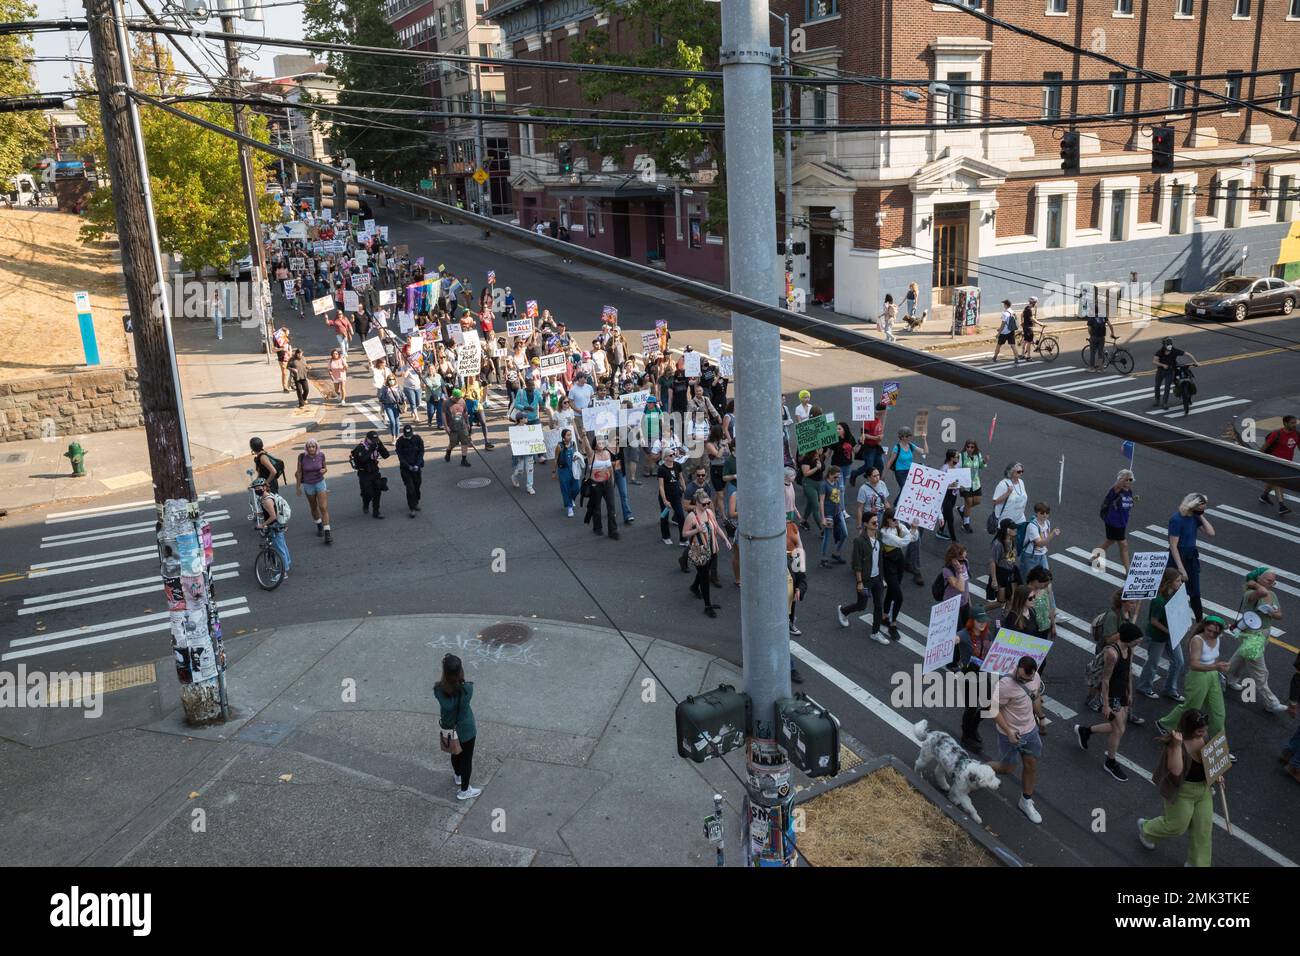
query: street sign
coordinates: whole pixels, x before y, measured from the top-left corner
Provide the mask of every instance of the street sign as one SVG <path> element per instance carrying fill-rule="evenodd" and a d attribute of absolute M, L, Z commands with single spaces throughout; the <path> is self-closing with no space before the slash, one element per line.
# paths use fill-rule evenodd
<path fill-rule="evenodd" d="M 419 184 L 420 190 L 428 190 L 432 189 L 433 185 L 433 181 L 430 179 L 422 179 Z"/>
<path fill-rule="evenodd" d="M 724 838 L 723 833 L 723 823 L 721 819 L 713 815 L 710 815 L 705 818 L 705 836 L 709 843 L 715 846 L 722 846 Z"/>
<path fill-rule="evenodd" d="M 477 184 L 481 186 L 486 183 L 489 177 L 485 170 L 479 168 L 473 173 L 472 177 Z"/>

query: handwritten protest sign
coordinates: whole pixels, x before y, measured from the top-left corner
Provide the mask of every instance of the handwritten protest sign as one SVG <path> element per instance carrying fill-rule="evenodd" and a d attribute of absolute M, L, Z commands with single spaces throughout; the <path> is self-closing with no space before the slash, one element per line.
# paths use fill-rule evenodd
<path fill-rule="evenodd" d="M 591 432 L 617 428 L 619 421 L 619 405 L 617 401 L 607 401 L 594 402 L 582 410 L 582 416 L 583 426 L 586 431 Z"/>
<path fill-rule="evenodd" d="M 959 594 L 936 604 L 931 608 L 923 669 L 923 673 L 928 673 L 950 663 L 957 642 L 956 633 L 960 611 L 961 595 Z"/>
<path fill-rule="evenodd" d="M 852 420 L 864 422 L 874 421 L 875 409 L 874 388 L 868 387 L 851 387 Z"/>
<path fill-rule="evenodd" d="M 371 288 L 371 278 L 369 274 L 363 272 L 352 275 L 352 283 L 353 289 L 359 292 L 367 290 Z"/>
<path fill-rule="evenodd" d="M 653 357 L 659 354 L 658 337 L 655 332 L 645 332 L 641 334 L 642 342 L 642 350 L 646 357 Z"/>
<path fill-rule="evenodd" d="M 363 345 L 365 353 L 370 361 L 374 362 L 385 358 L 385 349 L 382 341 L 377 335 L 364 340 Z"/>
<path fill-rule="evenodd" d="M 356 249 L 355 260 L 357 265 L 364 268 L 368 266 L 368 252 L 364 249 Z"/>
<path fill-rule="evenodd" d="M 543 436 L 545 447 L 545 452 L 548 457 L 553 456 L 562 438 L 562 428 L 557 428 L 544 431 Z"/>
<path fill-rule="evenodd" d="M 397 294 L 395 289 L 379 290 L 379 305 L 396 305 L 396 296 Z"/>
<path fill-rule="evenodd" d="M 344 312 L 357 312 L 359 308 L 359 298 L 357 293 L 352 290 L 344 290 Z"/>
<path fill-rule="evenodd" d="M 1122 600 L 1144 600 L 1152 598 L 1158 593 L 1159 584 L 1169 560 L 1168 551 L 1159 552 L 1138 552 L 1134 553 L 1129 567 L 1122 595 Z"/>
<path fill-rule="evenodd" d="M 366 232 L 371 233 L 375 232 L 376 228 L 376 221 L 373 219 L 365 219 L 363 222 L 363 227 Z"/>
<path fill-rule="evenodd" d="M 833 412 L 810 418 L 805 421 L 797 423 L 796 428 L 797 453 L 802 456 L 808 452 L 835 443 L 837 436 L 837 430 Z"/>
<path fill-rule="evenodd" d="M 466 342 L 457 350 L 457 374 L 463 377 L 476 376 L 480 374 L 482 363 L 481 351 L 477 342 Z"/>
<path fill-rule="evenodd" d="M 945 491 L 951 480 L 940 470 L 914 462 L 907 475 L 903 489 L 895 508 L 895 515 L 900 522 L 933 530 L 941 515 Z"/>
<path fill-rule="evenodd" d="M 306 267 L 305 257 L 291 257 L 289 261 L 290 263 L 290 269 L 294 271 L 304 271 Z"/>
<path fill-rule="evenodd" d="M 723 353 L 723 343 L 722 339 L 713 339 L 708 341 L 708 353 L 713 360 L 720 361 Z"/>
<path fill-rule="evenodd" d="M 283 281 L 283 287 L 286 298 L 293 298 L 296 296 L 297 288 L 296 280 L 288 279 Z"/>
<path fill-rule="evenodd" d="M 329 294 L 312 300 L 312 305 L 314 314 L 319 315 L 327 313 L 333 310 L 334 306 L 334 299 Z"/>
<path fill-rule="evenodd" d="M 647 389 L 637 391 L 623 394 L 619 399 L 620 402 L 630 402 L 633 409 L 642 407 L 651 396 L 651 391 Z"/>
<path fill-rule="evenodd" d="M 387 324 L 388 314 L 387 310 L 379 309 L 373 315 L 374 324 L 382 328 L 386 328 Z"/>
<path fill-rule="evenodd" d="M 928 427 L 929 409 L 922 409 L 916 413 L 914 421 L 913 432 L 915 437 L 928 437 Z"/>
<path fill-rule="evenodd" d="M 730 353 L 724 353 L 719 363 L 721 376 L 726 379 L 730 379 L 734 377 L 734 355 Z"/>
<path fill-rule="evenodd" d="M 524 456 L 545 454 L 547 450 L 542 428 L 540 424 L 520 425 L 510 426 L 508 430 L 512 455 Z"/>
<path fill-rule="evenodd" d="M 986 654 L 980 669 L 984 672 L 990 672 L 1005 676 L 1013 673 L 1021 657 L 1030 656 L 1041 667 L 1053 643 L 1041 637 L 1033 636 L 1005 628 L 1000 628 L 993 643 Z"/>
<path fill-rule="evenodd" d="M 415 329 L 414 314 L 404 311 L 398 311 L 399 328 L 403 333 L 407 333 Z"/>
<path fill-rule="evenodd" d="M 379 235 L 382 241 L 388 241 L 388 235 L 389 227 L 385 225 L 379 227 Z"/>
<path fill-rule="evenodd" d="M 693 351 L 685 353 L 683 357 L 684 361 L 684 373 L 687 378 L 698 378 L 701 374 L 701 358 L 700 353 Z"/>
<path fill-rule="evenodd" d="M 969 488 L 972 480 L 971 469 L 968 467 L 950 468 L 947 473 L 950 482 L 955 480 L 960 488 Z"/>
<path fill-rule="evenodd" d="M 511 319 L 507 320 L 507 333 L 511 338 L 522 337 L 527 337 L 531 335 L 533 331 L 533 325 L 531 320 L 527 318 L 520 319 Z"/>
<path fill-rule="evenodd" d="M 1231 766 L 1230 754 L 1225 732 L 1221 731 L 1206 741 L 1202 750 L 1202 759 L 1207 786 L 1213 786 L 1220 780 Z"/>
<path fill-rule="evenodd" d="M 540 356 L 538 371 L 542 378 L 560 376 L 565 372 L 567 364 L 567 357 L 562 353 Z"/>

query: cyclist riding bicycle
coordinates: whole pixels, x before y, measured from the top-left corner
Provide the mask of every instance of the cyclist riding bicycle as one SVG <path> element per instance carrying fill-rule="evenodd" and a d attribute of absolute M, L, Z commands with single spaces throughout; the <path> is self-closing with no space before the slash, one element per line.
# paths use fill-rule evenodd
<path fill-rule="evenodd" d="M 255 523 L 258 531 L 266 534 L 271 544 L 280 556 L 283 564 L 282 576 L 286 578 L 291 565 L 290 555 L 284 535 L 285 524 L 280 516 L 287 511 L 287 507 L 277 492 L 270 492 L 266 478 L 256 477 L 250 485 L 255 497 Z"/>
<path fill-rule="evenodd" d="M 1181 358 L 1185 357 L 1189 360 L 1186 364 L 1199 367 L 1199 363 L 1191 353 L 1175 347 L 1173 337 L 1165 337 L 1162 341 L 1160 350 L 1154 354 L 1152 363 L 1156 369 L 1154 403 L 1153 408 L 1168 408 L 1170 395 L 1175 378 L 1175 372 Z"/>

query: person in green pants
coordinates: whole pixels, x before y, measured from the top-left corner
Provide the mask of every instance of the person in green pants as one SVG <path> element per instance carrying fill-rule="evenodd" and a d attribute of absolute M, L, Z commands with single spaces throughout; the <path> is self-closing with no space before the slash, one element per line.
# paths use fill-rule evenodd
<path fill-rule="evenodd" d="M 1227 671 L 1229 662 L 1220 659 L 1220 637 L 1225 624 L 1221 618 L 1210 614 L 1195 627 L 1186 643 L 1186 660 L 1188 669 L 1185 690 L 1185 700 L 1156 722 L 1161 733 L 1168 733 L 1178 725 L 1184 713 L 1194 710 L 1207 714 L 1209 735 L 1213 737 L 1223 730 L 1225 725 L 1225 704 L 1219 675 Z"/>
<path fill-rule="evenodd" d="M 1208 730 L 1209 718 L 1198 710 L 1188 709 L 1182 713 L 1178 728 L 1165 737 L 1166 746 L 1154 780 L 1163 798 L 1163 816 L 1153 819 L 1138 818 L 1139 841 L 1147 850 L 1155 850 L 1157 840 L 1180 836 L 1186 832 L 1189 837 L 1186 865 L 1196 867 L 1210 867 L 1211 861 L 1213 822 L 1213 802 L 1202 759 L 1202 750 L 1209 736 Z"/>

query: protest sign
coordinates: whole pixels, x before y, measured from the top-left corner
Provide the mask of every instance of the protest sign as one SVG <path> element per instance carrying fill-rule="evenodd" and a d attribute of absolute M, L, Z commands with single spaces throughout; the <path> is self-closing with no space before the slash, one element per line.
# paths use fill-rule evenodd
<path fill-rule="evenodd" d="M 352 290 L 344 290 L 344 312 L 357 312 L 359 308 L 359 298 L 357 293 Z"/>
<path fill-rule="evenodd" d="M 562 353 L 540 356 L 538 371 L 541 377 L 552 377 L 561 375 L 565 372 L 567 364 L 567 357 Z"/>
<path fill-rule="evenodd" d="M 398 311 L 399 328 L 401 332 L 407 333 L 415 329 L 415 322 L 413 313 L 403 311 Z"/>
<path fill-rule="evenodd" d="M 583 426 L 586 431 L 591 432 L 617 428 L 619 421 L 619 406 L 617 402 L 607 400 L 600 402 L 594 402 L 582 410 L 582 416 Z"/>
<path fill-rule="evenodd" d="M 643 406 L 652 394 L 649 388 L 637 391 L 623 394 L 619 398 L 619 402 L 630 402 L 633 408 L 639 408 Z"/>
<path fill-rule="evenodd" d="M 868 387 L 851 387 L 852 419 L 863 422 L 874 421 L 875 407 L 874 388 Z"/>
<path fill-rule="evenodd" d="M 684 373 L 687 378 L 698 378 L 701 374 L 701 358 L 700 353 L 694 351 L 690 351 L 685 353 L 683 357 L 684 363 Z"/>
<path fill-rule="evenodd" d="M 432 352 L 436 351 L 436 347 L 440 340 L 440 330 L 436 323 L 430 323 L 421 330 L 421 334 L 424 340 L 426 349 Z"/>
<path fill-rule="evenodd" d="M 365 353 L 371 362 L 384 359 L 385 357 L 385 350 L 382 340 L 377 336 L 373 336 L 362 341 Z"/>
<path fill-rule="evenodd" d="M 1186 586 L 1182 585 L 1175 594 L 1170 597 L 1165 606 L 1166 625 L 1168 629 L 1171 648 L 1178 647 L 1193 627 L 1194 619 Z"/>
<path fill-rule="evenodd" d="M 351 278 L 353 289 L 359 292 L 367 290 L 371 288 L 371 276 L 367 273 L 362 272 L 354 274 Z"/>
<path fill-rule="evenodd" d="M 932 606 L 929 619 L 928 634 L 924 660 L 923 673 L 928 673 L 950 663 L 953 658 L 953 653 L 957 641 L 956 634 L 962 596 L 958 594 Z"/>
<path fill-rule="evenodd" d="M 379 290 L 379 305 L 396 305 L 396 296 L 397 294 L 395 289 Z"/>
<path fill-rule="evenodd" d="M 306 265 L 305 258 L 301 257 L 290 257 L 290 269 L 293 271 L 305 271 Z"/>
<path fill-rule="evenodd" d="M 379 235 L 381 239 L 386 242 L 388 239 L 388 233 L 389 227 L 385 225 L 379 227 Z"/>
<path fill-rule="evenodd" d="M 951 480 L 940 470 L 913 462 L 905 480 L 904 487 L 895 507 L 895 515 L 900 522 L 933 530 L 940 518 L 946 489 Z"/>
<path fill-rule="evenodd" d="M 507 335 L 512 338 L 521 337 L 527 337 L 531 335 L 533 331 L 532 321 L 526 317 L 521 319 L 511 319 L 507 320 Z"/>
<path fill-rule="evenodd" d="M 545 452 L 548 457 L 553 456 L 562 438 L 562 428 L 558 428 L 543 431 L 543 438 L 545 445 Z"/>
<path fill-rule="evenodd" d="M 284 292 L 286 297 L 291 299 L 296 296 L 297 288 L 296 280 L 290 279 L 285 279 L 283 283 Z"/>
<path fill-rule="evenodd" d="M 307 237 L 307 227 L 304 221 L 290 221 L 281 223 L 271 229 L 272 238 L 279 239 L 296 239 L 306 241 Z"/>
<path fill-rule="evenodd" d="M 657 356 L 659 352 L 658 337 L 655 332 L 646 332 L 641 334 L 642 342 L 642 350 L 646 357 L 650 357 Z"/>
<path fill-rule="evenodd" d="M 1213 786 L 1220 780 L 1231 766 L 1230 752 L 1227 744 L 1225 732 L 1221 731 L 1207 740 L 1203 747 L 1201 757 L 1207 786 Z"/>
<path fill-rule="evenodd" d="M 535 319 L 539 316 L 538 304 L 537 300 L 526 300 L 526 317 L 529 319 Z"/>
<path fill-rule="evenodd" d="M 723 341 L 720 339 L 713 339 L 708 341 L 708 353 L 713 360 L 720 361 L 723 353 Z"/>
<path fill-rule="evenodd" d="M 961 468 L 950 468 L 946 474 L 950 482 L 956 480 L 960 488 L 969 488 L 972 480 L 971 470 L 969 467 Z"/>
<path fill-rule="evenodd" d="M 667 320 L 663 319 L 656 319 L 655 324 L 656 329 L 661 329 L 667 327 Z"/>
<path fill-rule="evenodd" d="M 633 447 L 630 432 L 640 428 L 644 413 L 644 406 L 637 406 L 632 408 L 626 408 L 620 407 L 618 419 L 619 427 L 628 437 L 626 441 L 627 446 Z"/>
<path fill-rule="evenodd" d="M 885 382 L 882 388 L 882 401 L 886 402 L 891 406 L 896 405 L 899 397 L 900 387 L 899 382 Z"/>
<path fill-rule="evenodd" d="M 510 426 L 508 430 L 512 455 L 523 456 L 546 454 L 547 450 L 542 428 L 540 424 L 520 425 Z"/>
<path fill-rule="evenodd" d="M 837 430 L 833 412 L 811 418 L 796 424 L 797 454 L 802 455 L 817 448 L 821 448 L 834 443 L 837 438 Z"/>
<path fill-rule="evenodd" d="M 334 309 L 334 297 L 327 295 L 312 300 L 312 305 L 314 314 L 319 315 L 327 313 Z"/>
<path fill-rule="evenodd" d="M 474 329 L 463 329 L 461 341 L 466 344 L 472 344 L 482 346 L 478 331 Z"/>
<path fill-rule="evenodd" d="M 451 325 L 448 330 L 450 336 L 454 344 L 458 347 L 464 343 L 464 330 L 458 325 Z"/>
<path fill-rule="evenodd" d="M 333 220 L 333 214 L 331 209 L 326 208 L 321 211 L 321 216 L 322 220 L 328 222 Z"/>
<path fill-rule="evenodd" d="M 719 361 L 720 370 L 720 374 L 723 378 L 730 379 L 734 377 L 734 355 L 730 353 L 725 353 Z"/>
<path fill-rule="evenodd" d="M 407 355 L 414 355 L 423 351 L 424 345 L 423 337 L 417 332 L 409 335 L 407 341 L 405 349 Z"/>
<path fill-rule="evenodd" d="M 357 265 L 363 268 L 368 267 L 368 252 L 364 249 L 357 249 L 355 255 L 355 260 Z"/>
<path fill-rule="evenodd" d="M 1147 600 L 1158 594 L 1159 584 L 1169 560 L 1169 554 L 1166 550 L 1158 552 L 1137 552 L 1133 554 L 1122 593 L 1122 600 Z"/>
<path fill-rule="evenodd" d="M 928 436 L 928 425 L 929 409 L 922 409 L 917 412 L 914 420 L 913 433 L 915 437 L 923 438 Z"/>
<path fill-rule="evenodd" d="M 496 281 L 496 276 L 495 271 L 489 270 L 487 274 L 487 283 L 490 285 L 494 285 Z"/>
<path fill-rule="evenodd" d="M 463 377 L 478 376 L 481 372 L 482 361 L 480 348 L 477 342 L 467 342 L 457 349 L 457 369 L 458 375 Z"/>
<path fill-rule="evenodd" d="M 1013 673 L 1021 657 L 1030 656 L 1041 667 L 1053 643 L 1041 637 L 1033 636 L 1005 628 L 1000 628 L 993 643 L 986 654 L 980 669 L 984 672 L 990 672 L 1005 676 Z"/>
<path fill-rule="evenodd" d="M 363 222 L 363 227 L 366 232 L 371 233 L 375 232 L 376 228 L 376 221 L 373 219 L 365 219 Z"/>
<path fill-rule="evenodd" d="M 406 244 L 398 244 L 393 247 L 396 254 L 401 255 L 409 255 L 409 246 Z"/>
<path fill-rule="evenodd" d="M 606 304 L 602 309 L 602 323 L 607 322 L 610 324 L 617 324 L 618 314 L 618 308 Z"/>
<path fill-rule="evenodd" d="M 507 354 L 507 349 L 503 347 L 497 347 L 492 349 L 492 356 L 495 358 L 504 358 Z"/>

